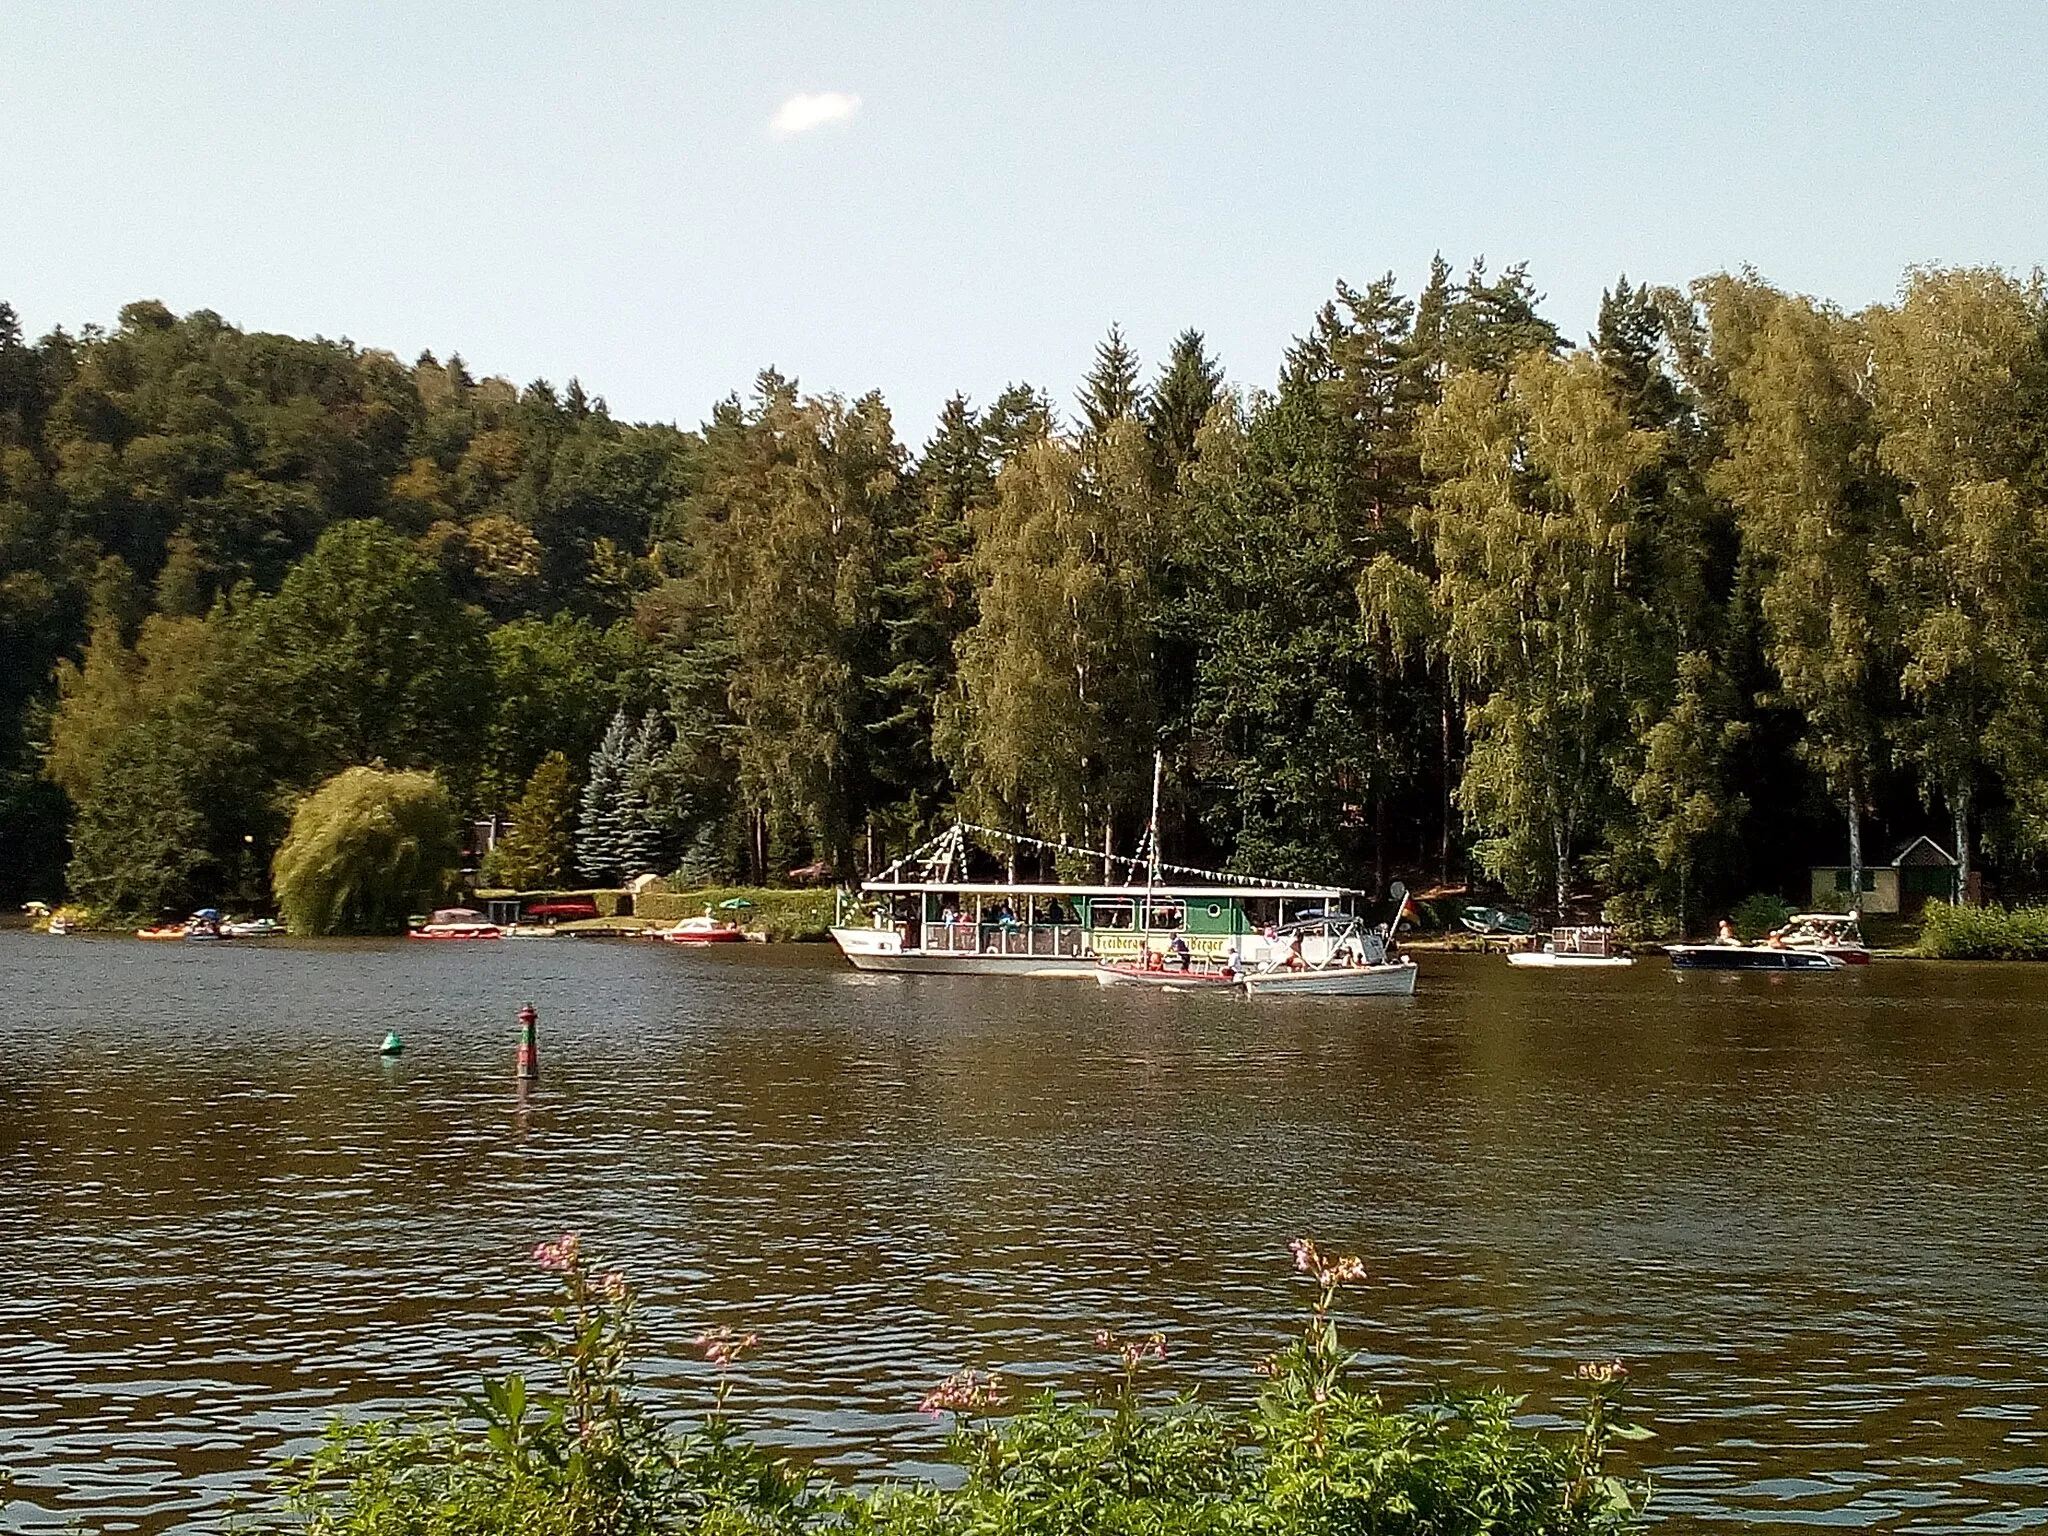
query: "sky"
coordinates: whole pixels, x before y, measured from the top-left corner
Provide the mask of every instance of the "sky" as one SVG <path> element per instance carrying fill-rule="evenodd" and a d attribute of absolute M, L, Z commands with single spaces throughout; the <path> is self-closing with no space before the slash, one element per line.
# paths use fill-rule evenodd
<path fill-rule="evenodd" d="M 1909 263 L 1992 263 L 2027 271 L 2048 257 L 2048 4 L 1483 3 L 942 5 L 301 3 L 4 4 L 0 18 L 0 289 L 31 331 L 112 319 L 137 297 L 217 311 L 242 327 L 341 337 L 401 354 L 459 351 L 475 373 L 582 382 L 622 416 L 692 425 L 771 364 L 815 392 L 881 389 L 913 446 L 955 390 L 980 403 L 1017 378 L 1069 400 L 1112 321 L 1154 366 L 1181 328 L 1201 328 L 1235 383 L 1265 386 L 1334 284 L 1394 272 L 1411 292 L 1439 250 L 1456 265 L 1526 261 L 1554 319 L 1581 338 L 1614 278 L 1671 283 L 1748 263 L 1782 286 L 1857 307 L 1890 297 Z"/>

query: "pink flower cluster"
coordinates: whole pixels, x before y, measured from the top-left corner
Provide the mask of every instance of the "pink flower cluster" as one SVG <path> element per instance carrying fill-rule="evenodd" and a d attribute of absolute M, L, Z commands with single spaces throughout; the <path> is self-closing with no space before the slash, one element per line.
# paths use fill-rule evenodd
<path fill-rule="evenodd" d="M 1142 1337 L 1123 1338 L 1107 1329 L 1098 1329 L 1093 1337 L 1097 1348 L 1118 1353 L 1126 1372 L 1134 1372 L 1144 1360 L 1163 1361 L 1166 1356 L 1166 1338 L 1163 1333 L 1155 1332 Z"/>
<path fill-rule="evenodd" d="M 1290 1243 L 1295 1268 L 1298 1272 L 1314 1275 L 1320 1285 L 1327 1289 L 1341 1285 L 1362 1283 L 1368 1276 L 1363 1260 L 1355 1255 L 1325 1257 L 1310 1238 L 1300 1237 Z"/>
<path fill-rule="evenodd" d="M 758 1335 L 751 1333 L 740 1335 L 729 1327 L 722 1325 L 699 1334 L 694 1342 L 707 1359 L 722 1371 L 729 1368 L 759 1344 Z"/>
<path fill-rule="evenodd" d="M 935 1418 L 949 1412 L 958 1415 L 971 1415 L 997 1407 L 1007 1400 L 1001 1376 L 996 1373 L 982 1374 L 969 1370 L 950 1375 L 925 1394 L 919 1404 L 919 1411 Z"/>
<path fill-rule="evenodd" d="M 543 1242 L 536 1246 L 532 1254 L 533 1261 L 542 1268 L 559 1273 L 566 1273 L 577 1267 L 581 1259 L 579 1234 L 569 1233 L 556 1242 Z"/>
<path fill-rule="evenodd" d="M 1591 1382 L 1600 1385 L 1609 1385 L 1626 1380 L 1630 1374 L 1625 1364 L 1619 1358 L 1608 1361 L 1584 1362 L 1577 1367 L 1576 1375 L 1579 1380 Z"/>
<path fill-rule="evenodd" d="M 604 1274 L 599 1281 L 599 1290 L 606 1300 L 614 1304 L 622 1304 L 630 1297 L 630 1287 L 622 1272 L 614 1270 Z"/>

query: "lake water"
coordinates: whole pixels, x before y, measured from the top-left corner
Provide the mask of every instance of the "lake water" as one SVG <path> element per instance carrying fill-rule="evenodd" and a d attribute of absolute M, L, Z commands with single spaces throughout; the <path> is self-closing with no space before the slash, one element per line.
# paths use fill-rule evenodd
<path fill-rule="evenodd" d="M 1161 1384 L 1236 1395 L 1297 1313 L 1286 1243 L 1303 1232 L 1365 1257 L 1375 1280 L 1348 1300 L 1348 1337 L 1396 1397 L 1439 1378 L 1529 1392 L 1532 1413 L 1566 1404 L 1572 1362 L 1617 1354 L 1632 1364 L 1661 1516 L 1676 1530 L 1731 1523 L 1988 1532 L 2048 1523 L 2048 969 L 1883 964 L 1827 977 L 1674 976 L 1660 961 L 1604 976 L 1516 972 L 1496 958 L 1425 955 L 1415 999 L 1318 1003 L 1103 990 L 1085 982 L 854 975 L 821 947 L 679 950 L 602 942 L 183 946 L 0 934 L 0 1459 L 18 1475 L 0 1527 L 193 1533 L 264 1504 L 266 1468 L 337 1414 L 427 1407 L 526 1357 L 516 1335 L 540 1319 L 550 1292 L 525 1256 L 536 1241 L 572 1229 L 643 1285 L 649 1302 L 645 1381 L 679 1411 L 709 1392 L 688 1340 L 719 1321 L 763 1335 L 736 1398 L 775 1437 L 848 1474 L 927 1469 L 942 1436 L 912 1405 L 932 1380 L 969 1364 L 1091 1389 L 1105 1378 L 1088 1338 L 1097 1326 L 1165 1329 L 1173 1347 Z M 512 1085 L 516 1009 L 539 1007 L 544 1085 L 523 1102 Z M 387 1028 L 408 1043 L 395 1063 L 375 1054 Z"/>

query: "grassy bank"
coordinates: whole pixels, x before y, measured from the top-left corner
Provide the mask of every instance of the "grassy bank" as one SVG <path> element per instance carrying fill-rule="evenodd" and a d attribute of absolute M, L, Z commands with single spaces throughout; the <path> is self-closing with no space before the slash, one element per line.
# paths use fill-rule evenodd
<path fill-rule="evenodd" d="M 2048 960 L 2048 905 L 2006 907 L 1995 904 L 1973 907 L 1929 902 L 1923 913 L 1918 949 L 1923 956 L 1946 959 Z"/>
<path fill-rule="evenodd" d="M 1170 1347 L 1164 1335 L 1096 1333 L 1101 1389 L 1086 1397 L 1045 1388 L 1015 1403 L 1001 1374 L 964 1370 L 934 1385 L 918 1406 L 954 1429 L 946 1452 L 960 1472 L 942 1481 L 919 1478 L 856 1487 L 815 1474 L 750 1435 L 728 1408 L 729 1384 L 760 1341 L 722 1326 L 696 1339 L 715 1376 L 703 1414 L 678 1426 L 658 1420 L 636 1393 L 631 1370 L 639 1303 L 625 1277 L 591 1264 L 572 1235 L 534 1252 L 564 1287 L 542 1352 L 560 1383 L 497 1378 L 453 1413 L 412 1425 L 334 1425 L 322 1451 L 290 1468 L 291 1505 L 308 1536 L 949 1536 L 1323 1536 L 1333 1533 L 1433 1536 L 1592 1536 L 1640 1529 L 1648 1489 L 1617 1466 L 1619 1444 L 1647 1437 L 1621 1411 L 1627 1372 L 1618 1361 L 1580 1365 L 1549 1429 L 1518 1422 L 1524 1400 L 1496 1388 L 1471 1395 L 1440 1390 L 1409 1407 L 1392 1406 L 1356 1374 L 1338 1335 L 1340 1293 L 1366 1280 L 1363 1263 L 1296 1241 L 1294 1270 L 1306 1307 L 1299 1333 L 1254 1368 L 1261 1385 L 1248 1401 L 1214 1403 L 1168 1394 L 1151 1380 Z"/>
<path fill-rule="evenodd" d="M 834 892 L 830 889 L 791 889 L 748 887 L 708 887 L 681 891 L 650 890 L 639 893 L 633 901 L 634 915 L 666 925 L 702 913 L 708 905 L 721 917 L 735 919 L 750 930 L 763 933 L 776 942 L 825 940 L 834 914 Z M 748 901 L 749 908 L 725 912 L 720 904 L 733 899 Z"/>

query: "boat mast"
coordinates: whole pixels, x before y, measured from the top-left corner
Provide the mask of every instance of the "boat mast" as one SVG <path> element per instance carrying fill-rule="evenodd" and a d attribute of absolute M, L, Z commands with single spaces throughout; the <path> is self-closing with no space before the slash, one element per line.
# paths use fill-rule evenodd
<path fill-rule="evenodd" d="M 1163 752 L 1155 748 L 1150 815 L 1146 837 L 1147 849 L 1146 923 L 1149 928 L 1152 912 L 1152 893 L 1160 872 L 1159 806 L 1163 765 Z"/>

